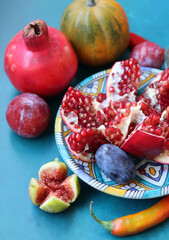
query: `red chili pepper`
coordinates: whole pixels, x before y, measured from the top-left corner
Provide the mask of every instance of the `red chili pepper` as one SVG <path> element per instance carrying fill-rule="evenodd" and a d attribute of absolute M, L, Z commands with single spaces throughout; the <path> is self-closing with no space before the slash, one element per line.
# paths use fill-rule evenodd
<path fill-rule="evenodd" d="M 136 46 L 138 44 L 146 41 L 149 41 L 140 36 L 134 33 L 130 32 L 129 45 L 130 48 L 132 48 Z"/>
<path fill-rule="evenodd" d="M 134 33 L 130 32 L 129 45 L 130 48 L 132 49 L 133 48 L 138 44 L 143 42 L 148 41 L 148 40 Z M 165 53 L 165 49 L 163 49 L 164 54 Z"/>
<path fill-rule="evenodd" d="M 92 206 L 93 202 L 90 203 L 90 211 L 93 218 L 112 234 L 118 236 L 124 236 L 133 235 L 146 230 L 158 224 L 163 221 L 169 217 L 169 195 L 168 195 L 151 207 L 147 209 L 134 214 L 129 215 L 118 218 L 114 220 L 108 221 L 102 221 L 97 218 L 94 214 L 92 208 Z"/>

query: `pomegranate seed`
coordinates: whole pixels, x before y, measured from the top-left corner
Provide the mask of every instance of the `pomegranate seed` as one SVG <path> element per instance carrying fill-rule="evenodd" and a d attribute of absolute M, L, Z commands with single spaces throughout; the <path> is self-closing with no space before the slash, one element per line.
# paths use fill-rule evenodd
<path fill-rule="evenodd" d="M 109 89 L 109 92 L 114 93 L 115 91 L 114 87 L 111 86 Z"/>

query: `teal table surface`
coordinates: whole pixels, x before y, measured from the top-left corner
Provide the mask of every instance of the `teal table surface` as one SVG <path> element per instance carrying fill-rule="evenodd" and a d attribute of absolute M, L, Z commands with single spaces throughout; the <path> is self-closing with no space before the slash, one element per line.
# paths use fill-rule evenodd
<path fill-rule="evenodd" d="M 48 25 L 60 29 L 60 21 L 64 10 L 71 2 L 71 0 L 35 0 L 37 1 L 29 0 L 0 0 L 0 16 L 1 28 L 0 51 L 0 158 L 0 239 L 7 240 L 44 240 L 48 239 L 53 240 L 77 240 L 91 240 L 96 239 L 98 240 L 121 239 L 110 234 L 100 225 L 94 221 L 89 212 L 89 204 L 92 199 L 94 202 L 94 212 L 101 220 L 110 220 L 121 216 L 138 212 L 151 206 L 160 200 L 160 198 L 138 200 L 121 198 L 103 193 L 91 187 L 80 179 L 81 192 L 77 200 L 64 212 L 57 214 L 51 214 L 44 212 L 37 207 L 33 205 L 28 196 L 28 188 L 31 177 L 37 177 L 37 173 L 41 165 L 53 160 L 56 157 L 63 161 L 59 153 L 55 142 L 54 131 L 54 127 L 55 117 L 63 95 L 63 93 L 47 100 L 51 110 L 51 119 L 49 127 L 44 134 L 37 138 L 33 139 L 27 139 L 17 136 L 8 126 L 5 115 L 8 104 L 19 92 L 13 87 L 4 71 L 4 53 L 7 46 L 12 37 L 31 21 L 37 19 L 42 19 L 46 21 Z M 165 49 L 169 46 L 169 2 L 166 0 L 161 1 L 147 0 L 138 1 L 132 0 L 119 0 L 118 2 L 122 5 L 128 17 L 131 32 L 134 32 L 158 44 Z M 124 238 L 139 240 L 144 239 L 152 240 L 169 239 L 169 220 L 167 220 L 153 228 L 134 236 Z M 111 67 L 113 63 L 97 68 L 84 66 L 80 64 L 76 75 L 71 84 L 73 86 L 92 74 Z M 128 50 L 118 59 L 126 59 L 129 55 L 129 50 Z M 68 175 L 73 174 L 69 168 Z"/>

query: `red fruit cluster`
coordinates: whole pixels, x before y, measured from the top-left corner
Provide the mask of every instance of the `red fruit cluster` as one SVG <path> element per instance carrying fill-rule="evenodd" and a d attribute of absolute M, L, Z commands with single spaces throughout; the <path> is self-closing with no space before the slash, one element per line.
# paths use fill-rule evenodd
<path fill-rule="evenodd" d="M 169 101 L 167 97 L 169 94 L 169 69 L 167 69 L 157 75 L 153 81 L 145 90 L 138 100 L 136 100 L 136 95 L 138 86 L 140 79 L 140 67 L 136 59 L 131 58 L 127 60 L 115 63 L 111 70 L 107 79 L 106 88 L 106 94 L 101 93 L 95 99 L 90 95 L 85 95 L 81 92 L 70 87 L 62 101 L 61 114 L 64 121 L 73 132 L 66 139 L 67 144 L 71 152 L 79 159 L 86 161 L 94 161 L 94 155 L 98 147 L 103 144 L 108 142 L 118 146 L 130 153 L 142 157 L 150 158 L 160 162 L 169 163 L 169 158 L 164 159 L 164 155 L 169 155 L 168 149 L 169 143 L 168 111 Z"/>

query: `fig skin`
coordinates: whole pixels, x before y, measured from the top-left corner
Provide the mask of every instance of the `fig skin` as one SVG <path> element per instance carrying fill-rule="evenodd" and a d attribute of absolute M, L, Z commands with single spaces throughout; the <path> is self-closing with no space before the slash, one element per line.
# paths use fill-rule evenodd
<path fill-rule="evenodd" d="M 58 213 L 66 210 L 70 205 L 72 203 L 76 200 L 80 193 L 80 184 L 77 176 L 74 174 L 68 177 L 67 176 L 68 169 L 65 163 L 61 162 L 56 158 L 55 157 L 55 161 L 49 162 L 45 164 L 40 168 L 38 173 L 39 179 L 31 178 L 28 191 L 29 195 L 30 198 L 34 205 L 40 205 L 40 209 L 47 212 L 52 213 Z"/>
<path fill-rule="evenodd" d="M 60 199 L 53 195 L 54 196 L 51 196 L 47 199 L 40 205 L 40 209 L 49 213 L 58 213 L 66 210 L 70 205 L 69 203 L 66 203 Z"/>

